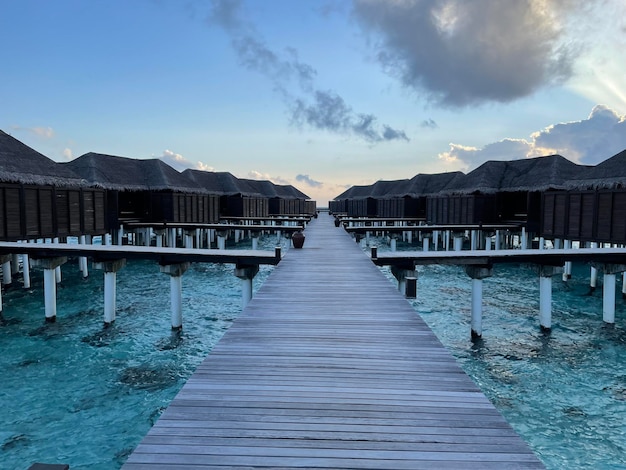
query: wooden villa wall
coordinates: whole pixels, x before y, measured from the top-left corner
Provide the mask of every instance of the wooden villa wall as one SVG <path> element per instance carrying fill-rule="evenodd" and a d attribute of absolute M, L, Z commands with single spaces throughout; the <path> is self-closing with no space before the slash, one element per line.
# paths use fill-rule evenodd
<path fill-rule="evenodd" d="M 334 201 L 329 201 L 329 212 L 332 214 L 342 213 L 346 213 L 346 200 L 332 200 Z"/>
<path fill-rule="evenodd" d="M 569 192 L 562 191 L 548 192 L 543 195 L 542 202 L 542 216 L 541 235 L 549 239 L 559 238 L 586 242 L 591 241 L 606 243 L 626 243 L 626 189 L 613 190 Z"/>
<path fill-rule="evenodd" d="M 106 199 L 104 190 L 74 188 L 68 189 L 49 186 L 39 186 L 12 184 L 3 184 L 0 188 L 0 239 L 5 241 L 88 235 L 99 235 L 105 233 L 108 227 L 106 212 Z"/>
<path fill-rule="evenodd" d="M 217 223 L 219 220 L 219 196 L 215 195 L 207 195 L 163 192 L 161 193 L 152 193 L 152 221 L 180 222 L 181 223 Z"/>
<path fill-rule="evenodd" d="M 222 196 L 220 203 L 220 216 L 223 217 L 269 217 L 269 198 L 250 197 L 237 195 L 238 196 Z"/>
<path fill-rule="evenodd" d="M 455 196 L 437 197 L 432 197 L 428 199 L 427 206 L 427 220 L 429 224 L 445 225 L 491 223 L 496 221 L 495 206 L 495 195 L 453 195 Z"/>
<path fill-rule="evenodd" d="M 385 218 L 411 218 L 426 219 L 426 197 L 416 198 L 406 196 L 408 197 L 402 197 L 383 199 L 377 199 L 377 216 Z"/>
<path fill-rule="evenodd" d="M 318 212 L 317 211 L 316 201 L 306 200 L 307 201 L 303 201 L 304 205 L 304 214 L 310 215 L 314 215 Z"/>

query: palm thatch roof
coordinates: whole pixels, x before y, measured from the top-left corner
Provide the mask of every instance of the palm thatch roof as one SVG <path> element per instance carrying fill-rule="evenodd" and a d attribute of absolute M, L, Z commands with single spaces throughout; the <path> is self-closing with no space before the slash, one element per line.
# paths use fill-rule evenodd
<path fill-rule="evenodd" d="M 437 194 L 443 191 L 447 188 L 454 185 L 465 177 L 465 174 L 459 171 L 454 172 L 450 172 L 434 174 L 418 174 L 409 180 L 409 184 L 406 192 L 406 196 L 415 197 L 425 196 Z"/>
<path fill-rule="evenodd" d="M 591 189 L 603 189 L 626 188 L 626 149 L 613 156 L 593 167 L 589 167 L 575 179 L 568 183 L 568 189 L 580 190 Z"/>
<path fill-rule="evenodd" d="M 0 182 L 39 185 L 47 185 L 67 187 L 79 187 L 87 185 L 81 178 L 69 169 L 61 164 L 57 163 L 6 133 L 0 130 Z"/>
<path fill-rule="evenodd" d="M 237 195 L 253 197 L 259 197 L 261 194 L 258 189 L 253 187 L 245 181 L 238 178 L 228 172 L 212 172 L 199 170 L 187 169 L 182 172 L 182 175 L 190 179 L 210 193 L 225 196 L 233 196 Z"/>
<path fill-rule="evenodd" d="M 205 193 L 207 192 L 193 181 L 187 178 L 160 159 L 150 159 L 142 160 L 90 152 L 81 156 L 70 162 L 64 164 L 69 168 L 93 185 L 104 189 L 124 191 L 170 191 L 188 193 Z"/>
<path fill-rule="evenodd" d="M 283 199 L 290 199 L 309 200 L 310 197 L 295 187 L 291 185 L 275 185 L 277 196 Z"/>

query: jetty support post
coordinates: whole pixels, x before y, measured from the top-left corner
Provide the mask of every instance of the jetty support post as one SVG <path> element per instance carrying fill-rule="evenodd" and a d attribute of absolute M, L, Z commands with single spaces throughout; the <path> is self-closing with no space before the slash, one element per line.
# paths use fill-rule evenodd
<path fill-rule="evenodd" d="M 217 248 L 223 251 L 226 247 L 226 239 L 228 234 L 228 230 L 219 230 L 215 233 L 217 233 Z"/>
<path fill-rule="evenodd" d="M 94 261 L 93 267 L 104 271 L 104 326 L 105 328 L 111 325 L 116 320 L 116 273 L 126 265 L 126 259 L 122 258 L 123 259 L 100 261 Z"/>
<path fill-rule="evenodd" d="M 9 254 L 2 256 L 2 285 L 6 286 L 12 284 L 12 267 L 11 265 L 12 255 Z"/>
<path fill-rule="evenodd" d="M 79 266 L 79 270 L 81 271 L 83 279 L 88 277 L 88 264 L 87 257 L 83 256 L 78 257 Z M 87 243 L 87 239 L 85 235 L 80 235 L 78 241 L 78 243 L 82 245 L 86 245 Z"/>
<path fill-rule="evenodd" d="M 170 275 L 170 286 L 171 290 L 170 294 L 171 304 L 171 327 L 173 331 L 178 331 L 182 330 L 182 276 L 188 269 L 191 263 L 187 262 L 181 263 L 160 265 L 160 272 L 165 273 Z"/>
<path fill-rule="evenodd" d="M 474 340 L 482 338 L 482 315 L 483 279 L 493 275 L 493 267 L 490 265 L 469 265 L 465 267 L 467 275 L 472 279 L 472 293 L 471 316 L 471 339 Z"/>
<path fill-rule="evenodd" d="M 155 238 L 155 246 L 159 248 L 163 247 L 163 241 L 166 230 L 164 229 L 156 229 L 154 230 Z"/>
<path fill-rule="evenodd" d="M 28 254 L 22 254 L 22 263 L 23 283 L 23 287 L 28 290 L 31 286 L 30 269 L 30 260 Z M 1 311 L 1 304 L 0 309 Z"/>
<path fill-rule="evenodd" d="M 615 309 L 616 287 L 616 274 L 626 272 L 626 265 L 616 264 L 603 264 L 601 267 L 604 273 L 603 282 L 603 322 L 610 324 L 615 324 Z"/>
<path fill-rule="evenodd" d="M 407 261 L 399 264 L 393 265 L 391 267 L 391 272 L 398 282 L 398 291 L 402 294 L 406 296 L 406 278 L 417 278 L 417 273 L 415 269 L 415 265 L 412 261 Z"/>
<path fill-rule="evenodd" d="M 390 233 L 390 251 L 395 252 L 397 249 L 397 240 L 398 236 L 394 233 Z"/>
<path fill-rule="evenodd" d="M 452 233 L 453 241 L 453 251 L 462 251 L 465 234 L 464 232 L 454 232 Z"/>
<path fill-rule="evenodd" d="M 44 293 L 45 315 L 45 321 L 48 323 L 52 323 L 56 321 L 56 285 L 57 281 L 56 272 L 58 267 L 67 262 L 67 257 L 52 257 L 48 258 L 32 259 L 34 266 L 42 267 L 44 270 Z"/>
<path fill-rule="evenodd" d="M 548 333 L 551 329 L 552 299 L 552 276 L 562 271 L 562 267 L 558 267 L 546 265 L 539 265 L 538 271 L 539 275 L 540 301 L 539 300 L 540 326 L 541 330 Z"/>
<path fill-rule="evenodd" d="M 422 242 L 423 244 L 422 251 L 427 252 L 431 251 L 430 250 L 430 240 L 432 236 L 432 234 L 428 232 L 423 232 L 422 235 Z"/>
<path fill-rule="evenodd" d="M 257 250 L 258 248 L 258 242 L 260 235 L 260 231 L 256 230 L 251 230 L 250 233 L 250 235 L 252 243 L 252 248 L 253 250 Z"/>
<path fill-rule="evenodd" d="M 7 260 L 10 260 L 10 256 L 12 255 L 7 254 L 5 255 L 0 255 L 0 262 L 3 266 Z M 0 290 L 0 315 L 1 317 L 3 307 L 2 304 L 2 296 L 1 287 Z M 3 275 L 4 277 L 4 272 Z"/>
<path fill-rule="evenodd" d="M 254 276 L 258 273 L 259 269 L 259 265 L 251 265 L 237 264 L 234 270 L 235 276 L 241 279 L 242 293 L 242 309 L 246 307 L 249 302 L 252 298 L 253 292 L 253 280 Z"/>

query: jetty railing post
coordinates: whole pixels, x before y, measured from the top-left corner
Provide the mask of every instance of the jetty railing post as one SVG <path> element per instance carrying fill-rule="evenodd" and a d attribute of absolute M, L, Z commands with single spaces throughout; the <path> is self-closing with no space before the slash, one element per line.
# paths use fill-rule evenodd
<path fill-rule="evenodd" d="M 183 263 L 160 265 L 160 272 L 165 273 L 170 275 L 170 284 L 171 314 L 171 330 L 178 331 L 182 329 L 182 275 L 189 269 L 190 263 L 188 262 Z"/>
<path fill-rule="evenodd" d="M 493 269 L 491 265 L 483 266 L 477 266 L 469 265 L 465 268 L 468 275 L 472 280 L 472 292 L 471 315 L 471 339 L 478 339 L 482 337 L 482 309 L 483 287 L 483 279 L 492 276 L 493 272 Z"/>
<path fill-rule="evenodd" d="M 67 262 L 67 257 L 53 257 L 49 258 L 33 259 L 33 264 L 44 269 L 44 296 L 45 322 L 52 323 L 56 321 L 56 269 L 66 262 Z"/>
<path fill-rule="evenodd" d="M 417 297 L 417 276 L 407 276 L 405 279 L 406 283 L 405 296 L 407 298 L 413 298 L 413 299 Z"/>
<path fill-rule="evenodd" d="M 253 280 L 254 276 L 258 273 L 259 269 L 259 265 L 236 265 L 234 272 L 235 276 L 241 279 L 242 291 L 242 309 L 246 307 L 246 306 L 252 298 L 253 292 Z"/>
<path fill-rule="evenodd" d="M 104 271 L 104 326 L 107 327 L 111 325 L 116 319 L 116 273 L 126 265 L 126 259 L 117 259 L 119 260 L 107 261 L 98 261 L 93 263 L 94 269 L 100 269 Z"/>

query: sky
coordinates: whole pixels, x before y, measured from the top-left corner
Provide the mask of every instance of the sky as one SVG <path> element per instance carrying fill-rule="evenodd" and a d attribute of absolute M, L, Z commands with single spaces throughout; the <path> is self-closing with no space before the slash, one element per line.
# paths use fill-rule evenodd
<path fill-rule="evenodd" d="M 160 158 L 178 170 L 189 168 L 229 172 L 240 178 L 265 179 L 299 188 L 321 207 L 351 186 L 412 177 L 418 173 L 469 172 L 487 160 L 509 160 L 556 154 L 590 166 L 626 149 L 626 4 L 625 0 L 287 0 L 0 0 L 0 42 L 4 61 L 0 73 L 0 128 L 55 161 L 65 162 L 90 151 L 133 158 Z"/>

